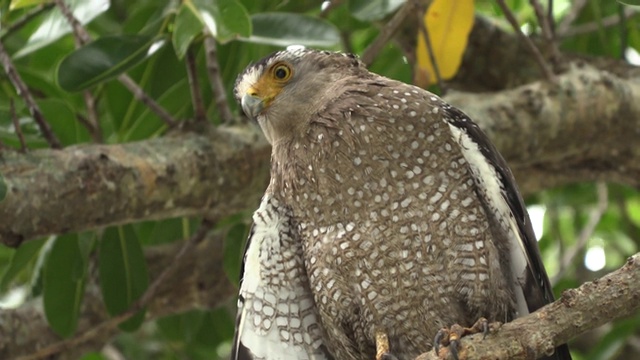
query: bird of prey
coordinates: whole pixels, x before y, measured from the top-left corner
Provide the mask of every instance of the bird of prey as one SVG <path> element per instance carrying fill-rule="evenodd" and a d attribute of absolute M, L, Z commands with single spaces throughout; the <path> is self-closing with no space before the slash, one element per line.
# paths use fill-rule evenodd
<path fill-rule="evenodd" d="M 480 129 L 465 114 L 426 90 L 369 72 L 355 55 L 307 49 L 293 49 L 277 52 L 246 68 L 235 84 L 235 94 L 245 114 L 257 121 L 272 146 L 270 183 L 253 218 L 254 223 L 244 255 L 237 324 L 231 359 L 292 360 L 296 359 L 335 360 L 411 359 L 433 348 L 438 330 L 457 324 L 469 328 L 479 319 L 506 322 L 533 311 L 554 300 L 550 284 L 542 263 L 526 209 L 508 166 Z M 551 359 L 570 359 L 567 348 L 563 344 Z"/>

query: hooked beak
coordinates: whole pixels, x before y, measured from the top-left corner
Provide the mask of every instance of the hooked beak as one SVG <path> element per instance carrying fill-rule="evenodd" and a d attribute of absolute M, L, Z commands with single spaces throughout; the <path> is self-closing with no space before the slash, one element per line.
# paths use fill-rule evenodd
<path fill-rule="evenodd" d="M 247 93 L 241 99 L 241 106 L 245 114 L 252 119 L 256 119 L 257 115 L 264 109 L 264 101 L 260 98 L 254 95 L 251 95 Z"/>

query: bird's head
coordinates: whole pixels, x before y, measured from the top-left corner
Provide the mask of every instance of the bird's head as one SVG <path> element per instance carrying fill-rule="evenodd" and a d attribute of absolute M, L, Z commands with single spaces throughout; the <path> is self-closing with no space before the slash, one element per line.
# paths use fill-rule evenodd
<path fill-rule="evenodd" d="M 340 82 L 363 70 L 364 66 L 354 55 L 334 52 L 297 48 L 276 52 L 249 66 L 239 75 L 235 85 L 234 93 L 245 114 L 259 123 L 268 141 L 273 144 L 285 138 L 301 134 L 306 130 L 312 115 L 343 92 L 339 89 L 345 85 Z"/>

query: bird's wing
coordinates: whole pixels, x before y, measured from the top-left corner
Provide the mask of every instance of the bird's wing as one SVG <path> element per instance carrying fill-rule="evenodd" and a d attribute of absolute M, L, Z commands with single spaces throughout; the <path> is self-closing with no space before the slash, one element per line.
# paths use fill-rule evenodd
<path fill-rule="evenodd" d="M 263 359 L 268 360 L 332 360 L 322 341 L 322 328 L 319 322 L 304 265 L 301 241 L 292 225 L 288 210 L 268 194 L 263 197 L 260 207 L 253 215 L 254 224 L 245 249 L 240 290 L 235 334 L 232 351 L 231 360 Z"/>
<path fill-rule="evenodd" d="M 454 138 L 460 145 L 462 153 L 470 167 L 477 189 L 478 196 L 485 206 L 506 222 L 510 230 L 509 234 L 510 264 L 514 280 L 513 290 L 516 296 L 518 316 L 526 315 L 553 301 L 554 297 L 551 285 L 539 253 L 537 243 L 529 217 L 514 178 L 504 159 L 480 128 L 461 111 L 448 105 L 442 104 L 443 118 L 448 124 Z M 567 346 L 562 344 L 550 359 L 571 359 Z"/>

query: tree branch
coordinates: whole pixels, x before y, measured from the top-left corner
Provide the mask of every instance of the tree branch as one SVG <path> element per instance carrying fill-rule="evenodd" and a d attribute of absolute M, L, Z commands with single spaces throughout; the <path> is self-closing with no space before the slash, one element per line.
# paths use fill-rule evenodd
<path fill-rule="evenodd" d="M 385 25 L 380 31 L 379 35 L 376 38 L 364 51 L 361 57 L 362 62 L 368 66 L 372 63 L 376 56 L 389 41 L 398 30 L 406 19 L 418 9 L 415 2 L 411 0 L 412 1 L 407 1 Z"/>
<path fill-rule="evenodd" d="M 185 56 L 185 60 L 187 76 L 191 93 L 192 104 L 194 112 L 194 117 L 196 122 L 203 122 L 207 121 L 206 113 L 200 87 L 198 74 L 197 71 L 196 56 L 193 49 L 189 48 Z"/>
<path fill-rule="evenodd" d="M 552 352 L 555 347 L 586 331 L 596 328 L 608 322 L 636 314 L 640 308 L 640 252 L 630 258 L 622 268 L 595 281 L 586 283 L 576 289 L 566 290 L 559 300 L 540 309 L 534 313 L 505 324 L 484 339 L 482 334 L 462 338 L 460 356 L 466 360 L 487 359 L 499 360 L 504 359 L 536 359 Z M 440 360 L 433 351 L 419 356 L 416 360 Z M 440 352 L 440 356 L 446 356 L 448 352 L 446 348 Z"/>
<path fill-rule="evenodd" d="M 209 215 L 213 219 L 255 207 L 268 182 L 270 152 L 266 141 L 260 136 L 256 127 L 246 127 L 218 128 L 207 133 L 206 129 L 198 134 L 193 132 L 135 143 L 112 145 L 75 146 L 59 151 L 32 151 L 28 157 L 10 153 L 3 154 L 0 171 L 7 186 L 7 195 L 0 205 L 0 242 L 10 246 L 18 246 L 22 241 L 50 234 L 71 232 L 139 221 L 176 217 Z"/>
<path fill-rule="evenodd" d="M 504 0 L 497 0 L 497 1 L 509 23 L 511 24 L 515 32 L 519 37 L 522 43 L 526 44 L 528 49 L 538 64 L 542 73 L 546 78 L 548 80 L 553 80 L 554 76 L 553 72 L 543 56 L 540 51 L 529 37 L 523 33 L 513 13 L 506 4 Z"/>
<path fill-rule="evenodd" d="M 0 40 L 0 62 L 4 69 L 4 70 L 15 89 L 16 93 L 23 99 L 31 115 L 37 124 L 43 136 L 52 148 L 61 148 L 61 143 L 53 132 L 50 125 L 44 117 L 30 90 L 20 76 L 2 42 Z"/>
<path fill-rule="evenodd" d="M 266 187 L 269 174 L 269 147 L 255 126 L 238 125 L 191 133 L 134 143 L 115 145 L 76 146 L 61 151 L 35 150 L 27 157 L 16 154 L 5 154 L 0 169 L 8 188 L 7 196 L 0 204 L 0 242 L 10 246 L 18 246 L 22 241 L 54 233 L 75 232 L 111 225 L 181 216 L 194 216 L 210 210 L 214 215 L 230 214 L 244 210 L 252 210 Z M 635 79 L 623 79 L 587 66 L 575 66 L 569 72 L 558 77 L 557 85 L 540 82 L 493 94 L 450 93 L 445 99 L 468 113 L 486 132 L 509 162 L 524 193 L 530 193 L 547 188 L 580 181 L 600 180 L 640 187 L 640 149 L 636 146 L 640 124 L 640 103 L 634 100 L 640 97 L 640 83 Z"/>
<path fill-rule="evenodd" d="M 216 39 L 207 31 L 205 34 L 204 40 L 206 67 L 211 88 L 215 104 L 217 108 L 222 123 L 231 124 L 234 119 L 229 106 L 229 102 L 226 95 L 226 91 L 223 83 L 218 58 Z"/>

